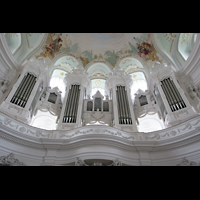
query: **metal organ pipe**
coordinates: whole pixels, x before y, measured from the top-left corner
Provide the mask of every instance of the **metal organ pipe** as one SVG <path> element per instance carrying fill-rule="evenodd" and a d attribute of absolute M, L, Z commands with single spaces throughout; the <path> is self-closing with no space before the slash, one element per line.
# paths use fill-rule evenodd
<path fill-rule="evenodd" d="M 70 94 L 68 103 L 66 104 L 67 110 L 66 115 L 65 113 L 66 117 L 66 123 L 68 123 L 70 119 L 69 114 L 70 110 L 71 106 L 70 108 L 72 96 L 73 95 L 72 92 L 73 94 L 73 89 L 71 88 L 73 88 L 71 84 Z"/>
<path fill-rule="evenodd" d="M 187 107 L 186 106 L 186 105 L 181 96 L 178 90 L 173 81 L 171 81 L 171 83 L 173 86 L 178 96 L 179 96 L 180 102 L 183 108 Z"/>
<path fill-rule="evenodd" d="M 71 122 L 74 123 L 75 119 L 74 121 L 74 117 L 75 103 L 76 102 L 77 90 L 76 92 L 77 88 L 75 84 L 74 86 L 74 97 L 72 101 L 72 109 L 71 118 Z"/>
<path fill-rule="evenodd" d="M 27 94 L 28 90 L 30 87 L 30 85 L 34 79 L 34 77 L 30 75 L 29 79 L 28 77 L 28 81 L 25 85 L 24 83 L 24 87 L 20 95 L 20 99 L 18 100 L 17 105 L 21 106 L 24 101 L 23 100 L 24 96 Z"/>
<path fill-rule="evenodd" d="M 24 76 L 22 80 L 14 94 L 10 102 L 13 103 L 14 103 L 18 95 L 19 91 L 23 85 L 24 81 L 25 83 L 26 77 L 28 75 Z"/>
<path fill-rule="evenodd" d="M 130 115 L 130 110 L 129 106 L 127 93 L 125 89 L 125 86 L 117 86 L 116 94 L 117 96 L 118 106 L 119 120 L 119 124 L 132 124 L 131 113 Z"/>
<path fill-rule="evenodd" d="M 127 124 L 129 124 L 129 116 L 128 109 L 128 105 L 126 100 L 127 100 L 126 96 L 125 85 L 122 89 L 123 98 L 124 102 L 125 111 L 126 123 Z"/>
<path fill-rule="evenodd" d="M 169 85 L 171 89 L 171 91 L 173 94 L 174 98 L 176 102 L 176 107 L 177 105 L 178 109 L 181 109 L 183 107 L 179 104 L 180 102 L 180 100 L 176 93 L 178 93 L 174 90 L 174 86 L 171 85 L 171 81 L 169 77 L 167 80 L 166 78 L 166 81 Z"/>
<path fill-rule="evenodd" d="M 165 94 L 167 100 L 169 104 L 172 111 L 172 112 L 176 110 L 175 109 L 173 105 L 173 100 L 171 98 L 170 94 L 168 93 L 169 89 L 167 89 L 163 81 L 161 81 L 162 85 L 161 86 Z"/>
<path fill-rule="evenodd" d="M 170 95 L 171 95 L 173 100 L 173 104 L 176 108 L 176 110 L 179 110 L 180 109 L 178 104 L 178 100 L 175 95 L 173 89 L 170 84 L 167 80 L 166 78 L 165 81 L 165 82 L 169 89 L 170 89 L 169 92 L 170 90 Z"/>
<path fill-rule="evenodd" d="M 117 88 L 116 93 L 118 104 L 118 113 L 119 117 L 118 115 L 119 119 L 119 124 L 121 124 L 121 111 L 119 99 L 118 89 L 118 85 Z"/>
<path fill-rule="evenodd" d="M 129 105 L 127 92 L 125 90 L 126 102 L 128 112 L 129 122 L 129 124 L 132 124 L 131 113 L 130 114 L 130 109 Z"/>
<path fill-rule="evenodd" d="M 71 104 L 70 115 L 71 119 L 70 122 L 73 123 L 73 111 L 75 102 L 76 90 L 76 85 L 73 85 L 73 91 L 74 91 L 72 100 Z"/>
<path fill-rule="evenodd" d="M 79 100 L 80 92 L 79 85 L 76 87 L 78 88 L 76 101 L 75 114 L 75 124 L 76 122 L 77 113 Z"/>
<path fill-rule="evenodd" d="M 71 85 L 71 89 L 69 91 L 67 100 L 66 105 L 65 114 L 63 118 L 63 123 L 76 123 L 77 112 L 78 108 L 78 102 L 80 93 L 79 86 L 80 85 Z"/>
<path fill-rule="evenodd" d="M 73 105 L 72 107 L 74 100 L 74 96 L 75 92 L 74 85 L 71 86 L 72 93 L 71 94 L 71 98 L 69 104 L 68 116 L 67 114 L 68 118 L 68 122 L 71 123 L 72 121 L 72 111 Z"/>
<path fill-rule="evenodd" d="M 22 108 L 24 104 L 27 97 L 27 95 L 29 92 L 30 91 L 31 93 L 30 88 L 31 90 L 31 85 L 32 85 L 34 81 L 34 77 L 33 76 L 29 79 L 32 79 L 27 83 L 29 84 L 25 87 L 25 91 L 24 89 L 22 96 L 21 94 L 21 100 L 18 105 L 20 105 Z"/>
<path fill-rule="evenodd" d="M 15 101 L 12 103 L 17 104 L 20 98 L 20 96 L 23 90 L 24 90 L 25 84 L 26 86 L 28 79 L 29 81 L 30 74 L 29 73 L 24 77 L 25 79 L 18 92 L 17 91 L 17 95 Z"/>
<path fill-rule="evenodd" d="M 175 99 L 174 99 L 172 94 L 171 89 L 168 84 L 167 84 L 165 80 L 163 80 L 163 86 L 165 90 L 164 90 L 167 95 L 168 93 L 168 96 L 170 100 L 170 104 L 168 105 L 171 105 L 173 109 L 172 108 L 172 112 L 176 111 L 178 108 L 176 104 L 175 103 Z"/>
<path fill-rule="evenodd" d="M 32 92 L 32 90 L 35 84 L 35 80 L 36 78 L 35 76 L 30 74 L 29 72 L 27 75 L 25 75 L 17 89 L 10 102 L 15 104 L 19 106 L 24 108 L 27 102 L 31 92 Z"/>
<path fill-rule="evenodd" d="M 23 85 L 23 86 L 20 91 L 19 94 L 19 99 L 18 100 L 15 104 L 19 105 L 20 107 L 20 104 L 22 101 L 23 96 L 26 90 L 26 86 L 29 84 L 33 77 L 32 78 L 30 74 L 29 76 L 26 77 L 26 81 Z"/>
<path fill-rule="evenodd" d="M 34 77 L 32 82 L 30 83 L 30 87 L 26 90 L 28 90 L 28 94 L 27 92 L 25 96 L 24 94 L 24 103 L 22 105 L 23 109 L 24 108 L 26 104 L 33 89 L 35 85 L 36 81 L 36 77 Z"/>
<path fill-rule="evenodd" d="M 120 88 L 122 86 L 118 86 L 118 88 L 119 94 L 118 92 L 119 98 L 119 102 L 121 110 L 120 117 L 121 124 L 123 124 L 124 120 L 123 115 L 123 109 L 121 97 L 121 93 Z"/>
<path fill-rule="evenodd" d="M 171 108 L 172 112 L 177 111 L 175 110 L 179 110 L 186 107 L 186 106 L 180 94 L 173 81 L 169 78 L 168 78 L 161 81 L 162 85 L 161 85 L 164 92 L 167 98 L 167 100 Z"/>
<path fill-rule="evenodd" d="M 69 122 L 71 122 L 72 118 L 72 111 L 73 105 L 72 107 L 72 102 L 74 102 L 74 94 L 75 92 L 74 85 L 71 86 L 72 94 L 72 95 L 70 103 L 70 107 L 69 112 L 67 116 L 69 117 Z"/>
<path fill-rule="evenodd" d="M 72 120 L 71 120 L 73 124 L 75 121 L 74 116 L 75 118 L 74 114 L 75 116 L 76 102 L 77 98 L 76 100 L 77 96 L 77 85 L 74 85 L 74 99 L 72 101 L 72 115 L 71 113 Z"/>
<path fill-rule="evenodd" d="M 65 110 L 65 114 L 63 118 L 63 122 L 66 123 L 67 119 L 67 113 L 69 108 L 68 104 L 69 106 L 69 102 L 71 94 L 71 89 L 69 89 L 67 100 Z"/>
<path fill-rule="evenodd" d="M 124 101 L 124 96 L 123 92 L 124 88 L 122 85 L 120 88 L 120 92 L 122 101 L 123 113 L 123 120 L 124 124 L 127 124 L 126 118 L 127 120 L 126 111 L 126 103 Z"/>

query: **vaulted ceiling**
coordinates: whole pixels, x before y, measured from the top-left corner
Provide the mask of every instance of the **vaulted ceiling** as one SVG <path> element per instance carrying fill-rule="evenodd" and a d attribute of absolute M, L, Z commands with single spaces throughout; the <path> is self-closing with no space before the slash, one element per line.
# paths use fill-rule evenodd
<path fill-rule="evenodd" d="M 93 61 L 99 61 L 99 60 L 108 62 L 114 68 L 118 60 L 121 60 L 120 67 L 126 71 L 130 71 L 136 69 L 143 68 L 146 62 L 150 67 L 153 61 L 158 61 L 160 62 L 164 59 L 169 59 L 176 68 L 176 63 L 173 62 L 175 54 L 173 50 L 174 48 L 178 52 L 177 56 L 182 55 L 183 58 L 179 58 L 179 64 L 185 61 L 191 51 L 191 44 L 186 44 L 181 39 L 178 46 L 178 38 L 189 35 L 182 34 L 166 33 L 97 33 L 29 33 L 7 33 L 5 34 L 9 48 L 19 62 L 23 62 L 26 58 L 30 59 L 30 57 L 44 57 L 46 64 L 50 66 L 54 60 L 54 66 L 58 66 L 69 71 L 77 66 L 78 62 L 72 61 L 72 57 L 79 61 L 79 64 L 82 63 L 84 67 Z M 130 56 L 135 58 L 130 61 L 128 61 L 127 58 L 130 60 Z M 24 53 L 27 56 L 23 56 Z M 71 55 L 71 60 L 69 59 Z"/>

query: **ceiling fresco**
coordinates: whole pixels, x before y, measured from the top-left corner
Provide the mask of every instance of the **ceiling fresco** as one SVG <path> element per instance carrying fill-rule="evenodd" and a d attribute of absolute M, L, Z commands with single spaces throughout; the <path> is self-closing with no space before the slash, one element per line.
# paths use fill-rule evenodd
<path fill-rule="evenodd" d="M 66 71 L 67 72 L 72 72 L 73 69 L 76 68 L 77 64 L 78 66 L 78 61 L 73 57 L 69 56 L 65 56 L 63 57 L 62 57 L 56 61 L 55 65 L 54 63 L 54 68 L 60 68 Z"/>
<path fill-rule="evenodd" d="M 114 67 L 118 59 L 125 57 L 129 54 L 134 54 L 139 56 L 145 60 L 143 61 L 153 60 L 151 61 L 159 60 L 157 53 L 152 43 L 151 38 L 151 34 L 145 33 L 49 33 L 47 40 L 43 48 L 42 47 L 43 52 L 39 53 L 41 54 L 36 57 L 44 56 L 42 57 L 48 57 L 52 59 L 57 55 L 61 53 L 67 53 L 77 58 L 80 58 L 84 66 L 85 66 L 89 63 L 94 60 L 102 59 L 107 61 Z"/>
<path fill-rule="evenodd" d="M 9 48 L 14 55 L 15 52 L 19 47 L 21 43 L 21 33 L 5 33 L 5 37 Z"/>
<path fill-rule="evenodd" d="M 137 69 L 141 69 L 144 68 L 142 64 L 136 59 L 135 58 L 127 57 L 128 58 L 124 58 L 119 64 L 120 68 L 125 71 L 125 72 L 129 74 L 130 73 Z"/>

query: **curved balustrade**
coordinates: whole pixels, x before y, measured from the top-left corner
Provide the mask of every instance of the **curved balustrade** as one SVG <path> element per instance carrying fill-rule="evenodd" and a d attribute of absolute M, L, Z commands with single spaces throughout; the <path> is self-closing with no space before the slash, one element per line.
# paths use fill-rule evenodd
<path fill-rule="evenodd" d="M 75 139 L 79 136 L 89 136 L 87 135 L 93 136 L 98 134 L 101 135 L 101 138 L 104 138 L 106 135 L 115 137 L 115 140 L 120 139 L 124 139 L 128 141 L 163 141 L 169 139 L 175 138 L 181 135 L 184 136 L 185 133 L 187 137 L 189 135 L 186 133 L 196 130 L 200 130 L 200 116 L 199 116 L 179 125 L 161 130 L 147 133 L 141 132 L 128 132 L 122 131 L 112 127 L 104 126 L 93 125 L 81 127 L 73 130 L 52 130 L 52 131 L 36 128 L 29 125 L 24 124 L 13 119 L 7 116 L 0 112 L 0 127 L 1 131 L 9 132 L 7 133 L 10 134 L 9 130 L 16 132 L 15 136 L 21 135 L 21 134 L 38 138 L 47 138 L 51 140 L 49 140 L 53 145 L 54 141 L 50 139 Z"/>

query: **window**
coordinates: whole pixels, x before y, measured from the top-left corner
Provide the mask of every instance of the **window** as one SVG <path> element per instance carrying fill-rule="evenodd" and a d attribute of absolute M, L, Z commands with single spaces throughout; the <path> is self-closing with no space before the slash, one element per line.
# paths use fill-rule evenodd
<path fill-rule="evenodd" d="M 140 88 L 143 91 L 147 90 L 147 84 L 146 79 L 143 73 L 141 72 L 137 72 L 130 74 L 131 75 L 133 80 L 133 84 L 131 90 L 131 95 L 133 100 L 135 97 L 134 93 L 135 94 Z"/>
<path fill-rule="evenodd" d="M 48 101 L 54 104 L 56 103 L 57 95 L 54 93 L 50 93 Z"/>
<path fill-rule="evenodd" d="M 105 100 L 105 80 L 101 79 L 95 79 L 91 81 L 91 85 L 92 83 L 91 88 L 92 86 L 91 92 L 91 96 L 95 95 L 98 90 L 99 90 L 99 91 L 104 97 Z"/>
<path fill-rule="evenodd" d="M 88 101 L 87 104 L 87 111 L 92 111 L 93 107 L 93 102 L 92 101 Z"/>
<path fill-rule="evenodd" d="M 58 87 L 61 92 L 62 92 L 61 95 L 61 99 L 63 99 L 65 95 L 65 87 L 64 80 L 63 82 L 66 72 L 62 70 L 57 70 L 57 69 L 53 71 L 52 76 L 50 82 L 50 86 L 51 88 Z"/>

